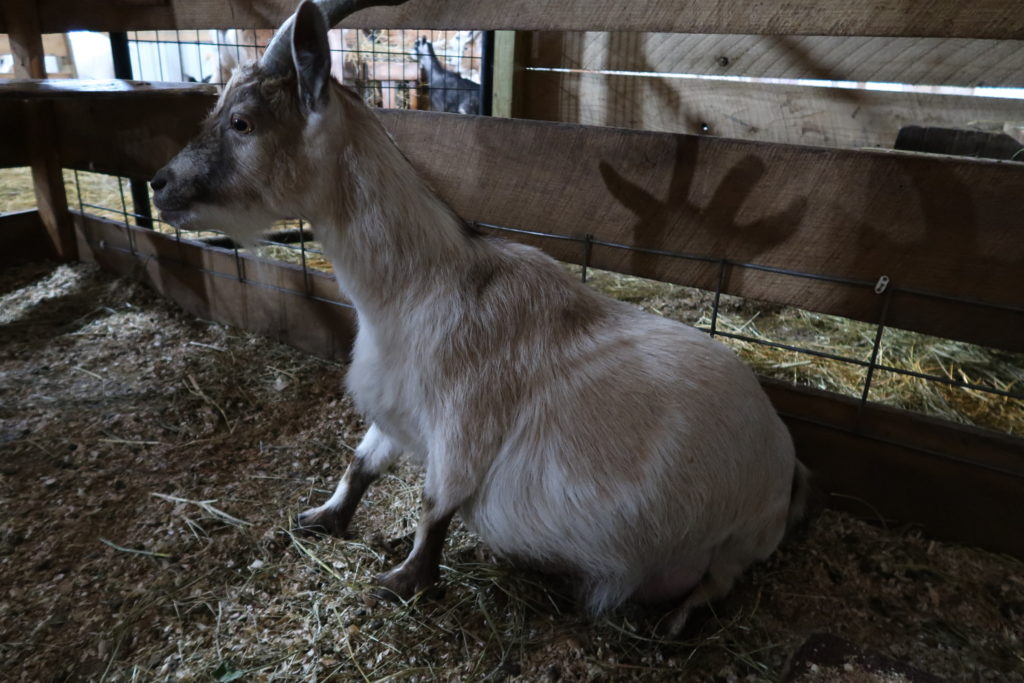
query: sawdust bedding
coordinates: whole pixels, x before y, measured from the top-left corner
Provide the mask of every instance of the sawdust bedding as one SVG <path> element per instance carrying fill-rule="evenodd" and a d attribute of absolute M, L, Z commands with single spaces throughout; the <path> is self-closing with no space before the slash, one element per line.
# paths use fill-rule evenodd
<path fill-rule="evenodd" d="M 3 510 L 0 532 L 0 669 L 8 680 L 653 680 L 757 681 L 778 679 L 788 656 L 812 633 L 831 633 L 876 653 L 951 680 L 1024 681 L 1024 568 L 1018 560 L 928 539 L 912 528 L 888 528 L 829 511 L 819 516 L 675 643 L 653 636 L 659 614 L 628 606 L 595 623 L 579 614 L 567 585 L 496 560 L 461 526 L 450 537 L 439 587 L 404 606 L 369 599 L 369 578 L 399 560 L 407 550 L 418 507 L 418 474 L 402 468 L 372 489 L 356 517 L 354 540 L 296 537 L 289 532 L 290 516 L 327 496 L 365 427 L 340 388 L 344 368 L 249 334 L 189 317 L 145 288 L 85 265 L 34 264 L 0 271 L 0 490 Z"/>

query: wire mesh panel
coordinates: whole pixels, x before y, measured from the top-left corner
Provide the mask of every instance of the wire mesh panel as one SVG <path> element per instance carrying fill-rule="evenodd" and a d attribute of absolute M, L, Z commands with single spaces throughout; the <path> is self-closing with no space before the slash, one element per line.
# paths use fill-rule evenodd
<path fill-rule="evenodd" d="M 368 104 L 375 107 L 441 111 L 469 114 L 481 114 L 484 34 L 479 31 L 333 29 L 328 35 L 334 77 L 357 90 Z M 250 29 L 215 30 L 131 31 L 128 36 L 133 78 L 145 80 L 201 82 L 224 85 L 237 65 L 259 58 L 274 35 L 274 30 Z"/>

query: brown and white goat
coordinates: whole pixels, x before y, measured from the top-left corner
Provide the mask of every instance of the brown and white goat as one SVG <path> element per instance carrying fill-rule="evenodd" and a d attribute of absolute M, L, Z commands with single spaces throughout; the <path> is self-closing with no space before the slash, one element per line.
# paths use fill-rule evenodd
<path fill-rule="evenodd" d="M 560 265 L 537 249 L 478 235 L 426 186 L 358 96 L 331 79 L 325 19 L 317 5 L 304 1 L 260 63 L 239 67 L 197 137 L 154 177 L 155 202 L 167 220 L 187 228 L 222 228 L 240 240 L 253 239 L 278 219 L 298 216 L 310 221 L 333 264 L 339 286 L 358 311 L 358 330 L 346 387 L 372 424 L 330 500 L 299 515 L 299 525 L 343 534 L 367 486 L 402 455 L 425 467 L 421 517 L 410 556 L 376 581 L 403 599 L 436 581 L 446 529 L 456 511 L 498 554 L 578 576 L 587 606 L 596 613 L 630 599 L 677 602 L 668 630 L 678 631 L 692 608 L 725 594 L 746 566 L 771 554 L 800 510 L 805 471 L 795 458 L 791 438 L 750 369 L 705 333 L 604 297 L 571 278 Z M 341 18 L 329 7 L 330 24 Z"/>

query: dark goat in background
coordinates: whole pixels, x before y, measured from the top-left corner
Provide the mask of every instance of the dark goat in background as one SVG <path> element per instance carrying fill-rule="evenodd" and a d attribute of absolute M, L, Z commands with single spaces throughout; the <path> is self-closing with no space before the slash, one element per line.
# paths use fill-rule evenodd
<path fill-rule="evenodd" d="M 421 69 L 426 72 L 430 93 L 430 110 L 467 114 L 480 114 L 479 84 L 446 69 L 437 57 L 432 45 L 424 36 L 415 42 L 415 49 Z"/>

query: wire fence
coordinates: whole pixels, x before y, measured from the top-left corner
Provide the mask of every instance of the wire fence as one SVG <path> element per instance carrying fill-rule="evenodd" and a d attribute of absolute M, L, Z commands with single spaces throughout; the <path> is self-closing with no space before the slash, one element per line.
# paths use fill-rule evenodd
<path fill-rule="evenodd" d="M 357 90 L 368 104 L 378 107 L 443 111 L 468 114 L 486 113 L 485 75 L 490 66 L 485 58 L 489 34 L 481 31 L 403 30 L 353 30 L 333 29 L 328 34 L 333 76 Z M 251 29 L 189 30 L 133 31 L 126 33 L 133 79 L 202 82 L 223 86 L 239 64 L 260 58 L 275 30 Z"/>
<path fill-rule="evenodd" d="M 1024 435 L 1024 356 L 889 327 L 886 318 L 891 298 L 896 294 L 930 298 L 980 308 L 994 308 L 1024 315 L 1024 309 L 964 300 L 956 297 L 901 288 L 881 279 L 875 282 L 783 269 L 759 264 L 598 240 L 591 236 L 572 236 L 483 223 L 478 227 L 493 234 L 572 242 L 580 245 L 576 272 L 585 282 L 596 276 L 613 285 L 605 287 L 607 293 L 692 324 L 732 345 L 759 374 L 856 398 L 862 410 L 869 402 L 900 407 L 920 413 Z M 750 270 L 767 271 L 782 277 L 821 282 L 874 293 L 878 301 L 877 320 L 867 323 L 727 295 L 722 288 L 731 272 Z M 717 269 L 717 287 L 709 292 L 595 271 L 590 265 L 594 249 L 608 249 L 714 265 Z M 119 221 L 126 226 L 139 225 L 145 217 L 133 212 L 125 192 L 128 182 L 123 178 L 73 171 L 69 180 L 69 204 L 83 212 Z M 301 266 L 307 291 L 288 292 L 310 297 L 309 279 L 314 272 L 328 272 L 332 269 L 310 227 L 301 221 L 279 222 L 255 250 L 260 256 Z M 217 231 L 185 231 L 155 219 L 152 228 L 180 239 L 233 250 L 237 269 L 235 273 L 211 273 L 216 276 L 244 279 L 239 260 L 239 247 L 227 236 Z M 349 305 L 339 298 L 319 300 L 338 305 Z"/>

